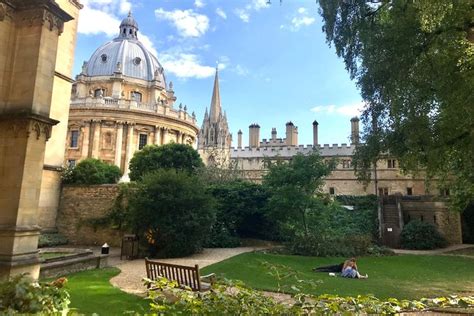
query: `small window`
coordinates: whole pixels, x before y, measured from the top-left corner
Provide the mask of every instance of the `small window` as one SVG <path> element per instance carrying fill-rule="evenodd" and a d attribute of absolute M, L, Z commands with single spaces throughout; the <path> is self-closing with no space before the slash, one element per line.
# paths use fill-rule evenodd
<path fill-rule="evenodd" d="M 101 61 L 104 63 L 106 63 L 108 58 L 106 54 L 102 54 L 101 57 Z"/>
<path fill-rule="evenodd" d="M 387 168 L 391 169 L 395 169 L 396 167 L 396 160 L 394 159 L 388 159 L 387 162 Z"/>
<path fill-rule="evenodd" d="M 387 187 L 380 187 L 379 189 L 378 187 L 379 196 L 388 196 L 388 191 L 389 191 Z"/>
<path fill-rule="evenodd" d="M 149 135 L 145 134 L 140 134 L 139 137 L 139 147 L 138 147 L 140 151 L 144 146 L 148 145 L 147 144 L 147 136 Z"/>
<path fill-rule="evenodd" d="M 133 63 L 136 65 L 140 65 L 141 61 L 141 58 L 139 57 L 137 57 L 133 59 Z"/>
<path fill-rule="evenodd" d="M 342 160 L 342 168 L 345 169 L 350 169 L 352 167 L 351 162 L 351 160 Z"/>
<path fill-rule="evenodd" d="M 70 168 L 74 168 L 76 165 L 76 160 L 72 159 L 68 159 L 68 167 Z"/>
<path fill-rule="evenodd" d="M 334 187 L 330 187 L 329 190 L 329 194 L 331 195 L 335 195 L 335 188 Z"/>
<path fill-rule="evenodd" d="M 131 94 L 131 99 L 137 102 L 141 102 L 142 100 L 142 94 L 140 92 L 132 91 Z"/>
<path fill-rule="evenodd" d="M 413 191 L 411 187 L 407 187 L 407 195 L 409 196 L 413 195 Z"/>
<path fill-rule="evenodd" d="M 70 148 L 77 148 L 78 146 L 79 131 L 77 130 L 72 130 L 70 136 Z"/>
<path fill-rule="evenodd" d="M 450 196 L 450 190 L 448 189 L 440 189 L 440 196 L 444 196 L 445 197 Z"/>

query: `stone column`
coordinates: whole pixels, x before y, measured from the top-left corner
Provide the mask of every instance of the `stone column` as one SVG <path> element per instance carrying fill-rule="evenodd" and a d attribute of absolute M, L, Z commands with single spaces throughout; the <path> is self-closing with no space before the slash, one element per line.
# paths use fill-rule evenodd
<path fill-rule="evenodd" d="M 124 171 L 125 169 L 122 179 L 122 181 L 129 181 L 129 170 L 130 172 L 129 165 L 130 161 L 135 151 L 134 138 L 134 127 L 132 123 L 127 123 L 127 136 L 126 153 Z"/>
<path fill-rule="evenodd" d="M 185 144 L 186 133 L 185 135 L 185 133 L 181 133 L 181 143 L 184 144 Z"/>
<path fill-rule="evenodd" d="M 163 127 L 163 144 L 165 144 L 169 143 L 169 129 L 165 127 L 164 129 Z"/>
<path fill-rule="evenodd" d="M 91 153 L 92 158 L 99 159 L 100 155 L 100 141 L 101 133 L 100 135 L 101 129 L 101 121 L 99 120 L 94 120 L 92 121 L 93 129 L 92 148 L 92 155 Z"/>
<path fill-rule="evenodd" d="M 0 280 L 4 280 L 20 273 L 29 273 L 34 279 L 39 276 L 39 257 L 37 247 L 40 228 L 38 224 L 39 213 L 38 209 L 46 144 L 51 135 L 52 127 L 59 122 L 50 118 L 50 112 L 59 35 L 64 30 L 64 23 L 72 18 L 52 0 L 41 0 L 37 1 L 2 1 L 0 8 L 0 55 L 4 60 L 0 65 L 0 247 Z"/>
<path fill-rule="evenodd" d="M 159 126 L 155 126 L 154 140 L 154 144 L 158 146 L 161 145 L 161 127 Z"/>
<path fill-rule="evenodd" d="M 176 131 L 176 143 L 178 144 L 182 143 L 181 141 L 182 137 L 182 133 L 180 131 Z"/>
<path fill-rule="evenodd" d="M 313 123 L 313 146 L 315 147 L 319 145 L 318 138 L 318 127 L 319 123 L 315 120 Z"/>
<path fill-rule="evenodd" d="M 122 147 L 123 133 L 123 123 L 121 122 L 117 122 L 116 133 L 115 155 L 114 164 L 120 168 L 121 168 Z"/>
<path fill-rule="evenodd" d="M 91 122 L 87 121 L 85 123 L 84 121 L 84 126 L 82 129 L 82 136 L 81 153 L 81 160 L 89 157 L 89 143 L 91 128 Z"/>

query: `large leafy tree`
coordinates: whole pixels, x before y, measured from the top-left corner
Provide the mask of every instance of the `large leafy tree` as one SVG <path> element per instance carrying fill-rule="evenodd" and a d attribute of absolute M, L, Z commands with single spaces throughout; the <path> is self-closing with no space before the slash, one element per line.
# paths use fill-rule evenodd
<path fill-rule="evenodd" d="M 130 197 L 130 210 L 126 216 L 127 225 L 140 236 L 141 240 L 146 244 L 150 254 L 159 257 L 175 257 L 186 256 L 200 251 L 215 219 L 214 201 L 208 192 L 198 176 L 184 171 L 179 171 L 172 169 L 160 169 L 160 170 L 146 174 L 137 185 L 137 188 Z"/>
<path fill-rule="evenodd" d="M 324 178 L 330 174 L 335 167 L 335 160 L 325 162 L 316 150 L 309 155 L 297 154 L 288 162 L 279 160 L 275 163 L 269 163 L 268 173 L 263 177 L 263 183 L 268 189 L 270 193 L 269 206 L 269 211 L 273 219 L 277 220 L 284 223 L 293 222 L 306 234 L 308 233 L 308 222 L 307 217 L 308 213 L 315 210 L 320 202 L 318 195 L 324 183 Z"/>
<path fill-rule="evenodd" d="M 191 146 L 183 144 L 170 143 L 160 146 L 152 145 L 146 146 L 140 151 L 136 152 L 130 163 L 130 180 L 135 181 L 139 180 L 147 173 L 162 169 L 175 169 L 181 171 L 185 171 L 190 173 L 194 173 L 204 165 L 197 151 L 192 148 Z"/>
<path fill-rule="evenodd" d="M 441 180 L 441 184 L 449 186 L 454 194 L 454 202 L 461 209 L 474 199 L 474 2 L 470 0 L 387 0 L 376 1 L 356 0 L 319 0 L 327 41 L 335 47 L 338 56 L 342 57 L 352 78 L 356 80 L 366 104 L 362 117 L 365 128 L 363 138 L 365 145 L 356 149 L 355 163 L 360 179 L 369 179 L 372 165 L 381 154 L 388 153 L 399 158 L 403 169 L 414 172 L 424 170 L 429 177 Z"/>

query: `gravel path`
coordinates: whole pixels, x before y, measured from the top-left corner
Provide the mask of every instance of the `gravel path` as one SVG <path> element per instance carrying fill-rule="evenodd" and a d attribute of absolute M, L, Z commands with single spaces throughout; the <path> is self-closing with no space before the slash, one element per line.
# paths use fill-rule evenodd
<path fill-rule="evenodd" d="M 110 280 L 112 285 L 119 288 L 128 293 L 139 295 L 144 295 L 146 289 L 141 279 L 146 276 L 145 264 L 144 259 L 139 259 L 131 261 L 120 261 L 119 255 L 117 259 L 117 253 L 119 254 L 119 249 L 113 249 L 113 250 L 109 259 L 109 265 L 113 265 L 121 270 L 120 274 Z M 206 249 L 201 253 L 193 255 L 189 257 L 169 259 L 160 259 L 161 262 L 190 266 L 198 264 L 200 268 L 219 262 L 242 253 L 250 252 L 267 248 L 268 247 L 238 247 L 236 248 L 220 248 Z"/>
<path fill-rule="evenodd" d="M 415 250 L 395 249 L 391 249 L 397 254 L 404 254 L 425 255 L 430 255 L 443 254 L 452 251 L 474 247 L 474 244 L 458 244 L 456 245 L 452 245 L 445 248 L 430 250 Z"/>

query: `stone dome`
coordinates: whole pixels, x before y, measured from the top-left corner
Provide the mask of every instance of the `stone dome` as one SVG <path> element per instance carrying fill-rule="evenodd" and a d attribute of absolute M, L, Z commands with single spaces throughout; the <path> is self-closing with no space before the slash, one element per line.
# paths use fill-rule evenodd
<path fill-rule="evenodd" d="M 149 51 L 145 47 L 138 39 L 138 24 L 129 12 L 129 14 L 120 24 L 120 32 L 117 38 L 100 46 L 93 54 L 87 64 L 84 74 L 91 77 L 100 76 L 111 76 L 115 73 L 120 73 L 124 76 L 148 81 L 157 80 L 159 85 L 166 89 L 166 83 L 163 68 L 156 57 Z"/>

